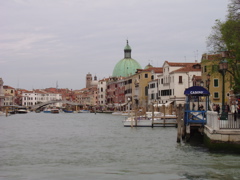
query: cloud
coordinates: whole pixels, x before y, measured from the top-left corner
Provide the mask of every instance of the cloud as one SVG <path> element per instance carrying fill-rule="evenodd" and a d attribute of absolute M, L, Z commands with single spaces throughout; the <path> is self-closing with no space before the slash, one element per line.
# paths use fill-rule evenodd
<path fill-rule="evenodd" d="M 15 33 L 13 34 L 1 34 L 0 39 L 0 48 L 2 53 L 9 53 L 28 54 L 32 52 L 30 51 L 35 51 L 36 46 L 44 42 L 45 46 L 49 46 L 50 43 L 55 42 L 56 42 L 56 36 L 52 35 L 43 34 L 23 33 Z"/>
<path fill-rule="evenodd" d="M 161 66 L 164 60 L 173 61 L 195 61 L 194 51 L 198 50 L 200 58 L 202 52 L 206 49 L 205 41 L 214 23 L 214 19 L 225 17 L 227 6 L 227 0 L 203 0 L 199 1 L 185 0 L 170 0 L 166 1 L 154 0 L 130 0 L 126 1 L 118 0 L 43 0 L 13 0 L 9 1 L 0 1 L 0 65 L 1 72 L 0 76 L 4 76 L 6 84 L 15 84 L 16 78 L 21 79 L 21 82 L 26 81 L 26 87 L 28 83 L 37 87 L 38 82 L 42 81 L 42 73 L 46 71 L 44 81 L 54 82 L 57 77 L 62 80 L 61 85 L 70 88 L 80 88 L 85 86 L 85 75 L 90 72 L 99 77 L 106 77 L 111 74 L 116 63 L 125 55 L 123 51 L 127 38 L 132 48 L 132 57 L 135 59 L 144 67 L 151 61 L 156 65 Z"/>

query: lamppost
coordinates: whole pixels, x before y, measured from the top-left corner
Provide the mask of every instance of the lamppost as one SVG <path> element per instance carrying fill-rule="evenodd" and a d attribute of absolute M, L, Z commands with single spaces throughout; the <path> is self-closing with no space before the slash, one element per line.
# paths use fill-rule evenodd
<path fill-rule="evenodd" d="M 130 117 L 130 103 L 131 99 L 129 97 L 127 98 L 128 104 L 128 117 Z"/>
<path fill-rule="evenodd" d="M 228 116 L 228 112 L 226 112 L 225 107 L 225 101 L 224 103 L 225 97 L 225 75 L 228 68 L 228 63 L 226 59 L 225 60 L 226 56 L 226 51 L 222 51 L 222 58 L 224 58 L 220 61 L 219 66 L 219 71 L 222 75 L 222 112 L 220 118 L 222 120 L 227 120 Z"/>
<path fill-rule="evenodd" d="M 207 86 L 209 92 L 210 86 L 210 74 L 208 72 L 207 77 Z"/>

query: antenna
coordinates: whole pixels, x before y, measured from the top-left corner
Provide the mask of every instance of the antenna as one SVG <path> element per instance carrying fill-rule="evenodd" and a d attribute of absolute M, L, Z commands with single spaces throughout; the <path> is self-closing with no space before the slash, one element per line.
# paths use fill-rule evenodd
<path fill-rule="evenodd" d="M 194 59 L 197 60 L 198 60 L 198 50 L 194 51 Z"/>

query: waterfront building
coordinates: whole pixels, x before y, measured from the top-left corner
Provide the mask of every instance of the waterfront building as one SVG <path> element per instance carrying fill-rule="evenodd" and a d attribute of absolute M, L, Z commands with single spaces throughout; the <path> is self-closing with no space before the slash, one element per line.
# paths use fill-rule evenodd
<path fill-rule="evenodd" d="M 162 103 L 160 101 L 160 97 L 158 93 L 159 80 L 158 80 L 161 76 L 163 72 L 163 69 L 161 68 L 155 68 L 155 71 L 152 67 L 153 71 L 152 69 L 152 79 L 153 80 L 149 81 L 148 86 L 148 105 L 150 105 L 150 103 L 156 103 L 158 104 Z"/>
<path fill-rule="evenodd" d="M 75 90 L 74 92 L 76 97 L 76 101 L 74 101 L 82 105 L 84 108 L 88 108 L 90 106 L 96 106 L 98 102 L 98 93 L 97 86 L 92 86 L 94 87 L 84 88 L 79 90 Z"/>
<path fill-rule="evenodd" d="M 2 103 L 6 106 L 13 105 L 15 105 L 15 90 L 14 88 L 10 86 L 5 85 L 3 86 L 4 94 L 4 103 Z"/>
<path fill-rule="evenodd" d="M 97 76 L 95 75 L 93 80 L 92 75 L 93 74 L 89 73 L 86 75 L 86 88 L 88 88 L 93 87 L 98 85 Z"/>
<path fill-rule="evenodd" d="M 194 85 L 192 80 L 194 75 L 199 76 L 201 76 L 201 64 L 197 63 L 198 62 L 193 63 L 189 63 L 171 62 L 165 61 L 163 65 L 163 71 L 162 75 L 159 76 L 158 81 L 158 94 L 160 99 L 160 103 L 165 103 L 174 101 L 177 103 L 184 103 L 185 98 L 184 94 L 184 90 Z"/>
<path fill-rule="evenodd" d="M 139 83 L 134 83 L 135 85 L 135 94 L 134 99 L 138 99 L 138 106 L 143 107 L 150 104 L 151 102 L 149 96 L 149 94 L 152 98 L 156 99 L 157 97 L 157 92 L 152 92 L 150 89 L 149 82 L 150 82 L 156 79 L 162 74 L 162 67 L 148 67 L 147 65 L 147 69 L 140 69 L 137 71 L 137 75 L 135 80 L 134 80 L 135 82 L 138 81 Z M 159 85 L 157 84 L 154 86 L 156 87 Z"/>
<path fill-rule="evenodd" d="M 218 70 L 219 68 L 219 63 L 222 59 L 222 58 L 221 54 L 203 54 L 202 57 L 201 61 L 202 69 L 202 78 L 204 86 L 205 87 L 208 89 L 211 95 L 210 96 L 210 102 L 214 104 L 219 104 L 221 107 L 222 103 L 222 77 L 221 72 L 220 74 Z M 227 102 L 225 103 L 230 104 L 230 98 L 229 94 L 231 94 L 232 82 L 233 81 L 231 75 L 228 73 L 226 73 L 225 78 L 225 97 L 224 102 Z"/>
<path fill-rule="evenodd" d="M 105 78 L 98 81 L 98 87 L 97 85 L 98 89 L 98 106 L 105 106 L 106 104 L 106 95 L 107 83 L 109 79 L 110 78 Z"/>
<path fill-rule="evenodd" d="M 36 105 L 36 104 L 45 102 L 52 101 L 62 100 L 62 95 L 58 93 L 49 93 L 43 90 L 34 90 L 32 91 L 28 91 L 23 93 L 22 96 L 22 106 L 31 106 Z M 56 102 L 53 106 L 60 107 L 63 105 L 61 103 Z"/>
<path fill-rule="evenodd" d="M 1 77 L 0 80 L 0 106 L 1 108 L 4 104 L 4 94 L 3 85 L 4 83 Z"/>
<path fill-rule="evenodd" d="M 126 109 L 121 107 L 125 105 L 125 93 L 124 88 L 125 78 L 121 77 L 110 77 L 107 83 L 106 96 L 107 107 L 113 109 Z"/>

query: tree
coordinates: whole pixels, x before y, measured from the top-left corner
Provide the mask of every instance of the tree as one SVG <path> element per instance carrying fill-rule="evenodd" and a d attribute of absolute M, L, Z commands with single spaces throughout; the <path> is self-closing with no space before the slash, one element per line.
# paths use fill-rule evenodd
<path fill-rule="evenodd" d="M 233 89 L 235 93 L 240 93 L 240 11 L 240 0 L 231 0 L 231 2 L 228 6 L 228 15 L 226 21 L 223 22 L 219 20 L 216 20 L 215 26 L 212 27 L 212 32 L 208 38 L 207 45 L 214 51 L 223 51 L 221 50 L 226 49 L 228 50 L 228 54 L 227 59 L 229 65 L 229 69 L 228 72 L 232 75 L 233 79 Z"/>

